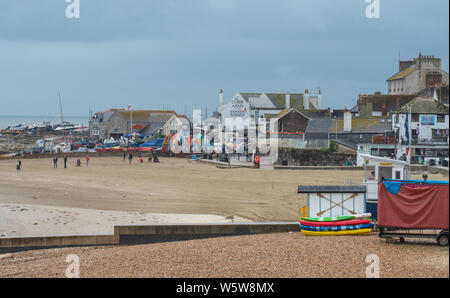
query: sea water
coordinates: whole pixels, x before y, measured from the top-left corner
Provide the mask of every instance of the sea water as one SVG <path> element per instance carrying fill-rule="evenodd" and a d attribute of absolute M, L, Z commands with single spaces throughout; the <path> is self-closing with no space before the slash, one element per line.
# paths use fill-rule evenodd
<path fill-rule="evenodd" d="M 0 116 L 0 129 L 4 129 L 10 126 L 15 126 L 20 124 L 25 125 L 29 125 L 40 124 L 45 121 L 49 121 L 51 125 L 57 124 L 61 122 L 61 120 L 59 117 L 51 116 Z M 81 125 L 88 126 L 89 122 L 89 117 L 75 116 L 64 116 L 64 120 L 76 125 Z"/>

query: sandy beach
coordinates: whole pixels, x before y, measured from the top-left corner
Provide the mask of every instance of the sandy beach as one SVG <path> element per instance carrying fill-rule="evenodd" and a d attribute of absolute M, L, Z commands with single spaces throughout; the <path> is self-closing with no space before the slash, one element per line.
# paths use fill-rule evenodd
<path fill-rule="evenodd" d="M 188 159 L 162 158 L 159 164 L 143 164 L 123 162 L 121 157 L 100 157 L 91 159 L 88 167 L 83 163 L 81 168 L 74 167 L 75 159 L 69 159 L 68 168 L 64 170 L 61 158 L 57 169 L 53 169 L 52 161 L 48 159 L 23 160 L 22 171 L 18 173 L 15 168 L 16 160 L 0 160 L 0 234 L 13 235 L 59 234 L 72 233 L 111 233 L 114 224 L 147 223 L 178 223 L 246 221 L 296 221 L 299 217 L 299 209 L 306 205 L 306 196 L 297 194 L 297 185 L 342 185 L 345 180 L 362 183 L 362 171 L 313 170 L 306 171 L 292 170 L 250 169 L 241 168 L 233 169 L 219 169 L 214 165 L 199 163 Z M 430 175 L 430 179 L 449 179 L 440 175 Z"/>
<path fill-rule="evenodd" d="M 76 208 L 41 206 L 37 205 L 15 204 L 0 204 L 0 237 L 14 236 L 49 235 L 67 235 L 110 234 L 114 234 L 114 225 L 169 223 L 211 223 L 244 222 L 248 219 L 237 217 L 228 217 L 210 214 L 164 214 L 99 210 Z"/>

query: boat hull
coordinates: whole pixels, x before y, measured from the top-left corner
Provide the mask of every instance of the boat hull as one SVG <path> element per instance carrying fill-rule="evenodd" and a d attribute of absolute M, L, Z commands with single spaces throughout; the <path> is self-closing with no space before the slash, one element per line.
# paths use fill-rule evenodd
<path fill-rule="evenodd" d="M 370 234 L 373 230 L 369 228 L 369 229 L 348 230 L 342 231 L 322 231 L 324 232 L 317 231 L 313 231 L 301 230 L 302 233 L 306 236 L 342 236 L 347 235 L 362 236 Z"/>

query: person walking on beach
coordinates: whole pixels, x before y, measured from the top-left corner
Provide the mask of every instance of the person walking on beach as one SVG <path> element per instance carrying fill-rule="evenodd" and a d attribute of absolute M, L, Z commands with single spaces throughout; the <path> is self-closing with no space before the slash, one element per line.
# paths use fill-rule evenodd
<path fill-rule="evenodd" d="M 57 156 L 54 156 L 53 158 L 53 162 L 54 168 L 57 168 L 57 163 L 58 159 Z"/>
<path fill-rule="evenodd" d="M 124 151 L 123 156 L 123 162 L 125 162 L 126 158 L 126 154 Z"/>
<path fill-rule="evenodd" d="M 89 160 L 90 158 L 88 153 L 85 158 L 86 158 L 86 166 L 88 166 Z"/>
<path fill-rule="evenodd" d="M 132 158 L 133 159 L 132 153 L 131 152 L 128 156 L 129 164 L 133 163 L 132 162 Z"/>
<path fill-rule="evenodd" d="M 18 160 L 18 165 L 17 163 L 16 169 L 17 171 L 21 171 L 21 164 L 22 164 L 21 160 Z"/>
<path fill-rule="evenodd" d="M 67 156 L 64 156 L 64 160 L 63 158 L 64 162 L 64 168 L 67 168 Z"/>
<path fill-rule="evenodd" d="M 352 159 L 350 155 L 347 160 L 347 166 L 351 166 L 352 162 Z"/>

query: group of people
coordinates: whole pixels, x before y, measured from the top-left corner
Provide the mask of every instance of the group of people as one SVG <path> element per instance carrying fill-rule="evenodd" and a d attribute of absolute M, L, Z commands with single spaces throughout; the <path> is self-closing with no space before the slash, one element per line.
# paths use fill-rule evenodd
<path fill-rule="evenodd" d="M 58 157 L 55 155 L 53 158 L 53 167 L 56 168 L 58 167 Z M 67 163 L 68 159 L 67 156 L 64 156 L 63 159 L 64 164 L 64 168 L 67 168 Z M 88 153 L 85 157 L 86 162 L 86 166 L 90 165 L 89 164 L 90 157 Z M 81 162 L 80 158 L 78 158 L 76 163 L 76 167 L 81 167 Z"/>
<path fill-rule="evenodd" d="M 149 163 L 153 162 L 155 163 L 159 163 L 159 160 L 156 153 L 154 152 L 153 151 L 152 156 L 148 157 L 148 161 Z M 131 164 L 133 159 L 133 154 L 130 152 L 128 155 L 128 160 L 129 164 Z M 144 161 L 142 154 L 143 153 L 139 153 L 138 157 L 139 159 L 139 163 L 141 163 L 141 165 Z M 127 154 L 125 153 L 123 153 L 123 162 L 125 162 L 127 158 Z"/>
<path fill-rule="evenodd" d="M 148 162 L 159 163 L 159 160 L 156 153 L 154 151 L 150 157 L 148 157 Z M 56 155 L 52 157 L 53 164 L 53 168 L 58 168 L 58 156 Z M 17 171 L 21 171 L 22 161 L 18 159 L 18 162 L 16 166 Z M 133 158 L 133 154 L 129 152 L 128 156 L 128 160 L 131 165 Z M 144 163 L 143 155 L 140 152 L 138 156 L 139 158 L 139 163 Z M 89 154 L 85 155 L 86 166 L 89 166 L 89 162 L 90 158 Z M 67 168 L 67 163 L 68 159 L 66 155 L 63 158 L 64 168 Z M 81 167 L 81 162 L 80 158 L 78 158 L 75 166 L 77 167 Z M 123 161 L 125 162 L 127 157 L 127 153 L 123 153 Z"/>

